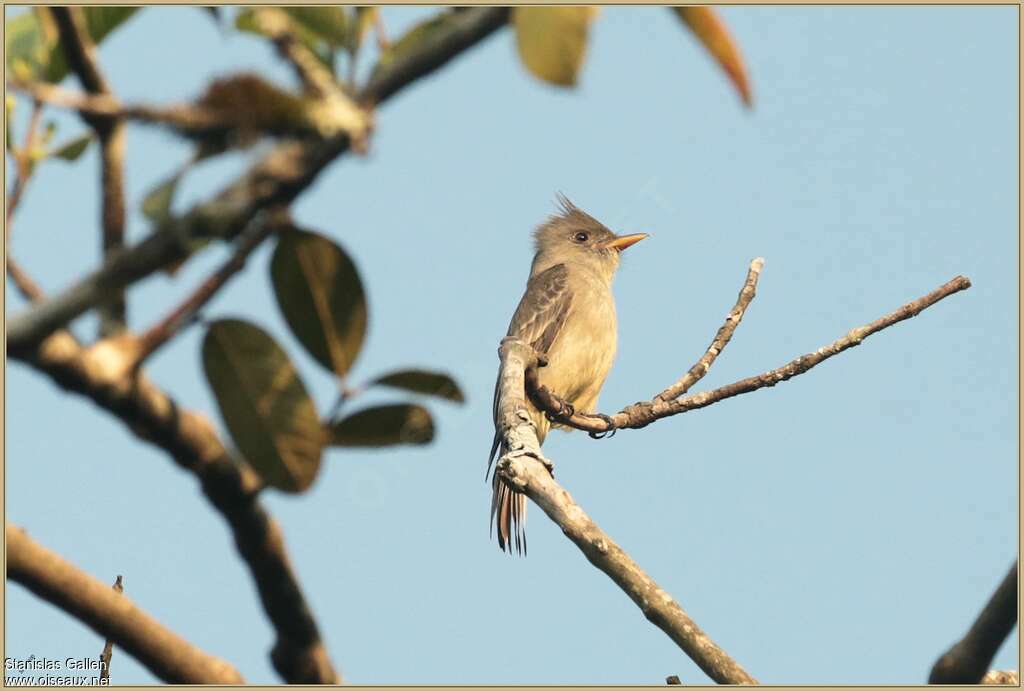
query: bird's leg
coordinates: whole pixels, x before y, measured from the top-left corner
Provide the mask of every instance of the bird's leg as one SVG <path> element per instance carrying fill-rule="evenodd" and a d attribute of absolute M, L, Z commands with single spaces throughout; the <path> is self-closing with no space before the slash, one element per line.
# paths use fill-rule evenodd
<path fill-rule="evenodd" d="M 612 417 L 601 413 L 589 413 L 585 416 L 602 419 L 609 428 L 601 432 L 589 431 L 588 434 L 592 439 L 602 439 L 613 436 L 617 431 L 617 427 Z"/>
<path fill-rule="evenodd" d="M 569 401 L 552 392 L 546 391 L 550 402 L 557 404 L 558 408 L 555 414 L 545 410 L 545 415 L 550 422 L 560 422 L 561 419 L 571 418 L 575 413 L 575 408 Z"/>

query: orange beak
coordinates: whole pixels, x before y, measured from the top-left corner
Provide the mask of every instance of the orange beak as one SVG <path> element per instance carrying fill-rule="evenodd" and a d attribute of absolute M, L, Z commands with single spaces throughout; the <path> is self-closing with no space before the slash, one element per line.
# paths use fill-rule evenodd
<path fill-rule="evenodd" d="M 645 233 L 639 233 L 622 236 L 618 236 L 605 244 L 607 248 L 615 249 L 620 252 L 642 240 L 650 236 Z"/>

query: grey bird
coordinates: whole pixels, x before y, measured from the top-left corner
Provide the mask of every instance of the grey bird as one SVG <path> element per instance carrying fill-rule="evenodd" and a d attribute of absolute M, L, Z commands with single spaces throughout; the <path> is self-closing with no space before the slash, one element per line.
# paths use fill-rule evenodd
<path fill-rule="evenodd" d="M 535 254 L 525 292 L 511 320 L 507 335 L 517 337 L 547 358 L 547 365 L 539 369 L 539 382 L 572 405 L 577 412 L 587 413 L 595 411 L 600 392 L 613 362 L 617 346 L 617 318 L 611 284 L 623 250 L 647 237 L 644 233 L 619 236 L 559 194 L 560 213 L 552 216 L 535 230 Z M 526 497 L 508 487 L 495 473 L 492 485 L 491 522 L 496 529 L 499 547 L 510 552 L 514 543 L 517 553 L 525 554 Z M 527 400 L 539 442 L 543 443 L 552 423 Z M 496 431 L 488 462 L 488 475 L 495 459 L 505 453 L 497 428 L 497 385 L 493 407 Z"/>

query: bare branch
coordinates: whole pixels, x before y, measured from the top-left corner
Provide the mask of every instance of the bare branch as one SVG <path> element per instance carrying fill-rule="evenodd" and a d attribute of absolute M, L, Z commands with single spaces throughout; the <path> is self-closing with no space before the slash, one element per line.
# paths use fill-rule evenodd
<path fill-rule="evenodd" d="M 102 248 L 104 257 L 123 247 L 125 224 L 124 172 L 124 153 L 126 137 L 124 122 L 120 119 L 97 118 L 84 115 L 83 119 L 96 131 L 101 146 Z M 94 94 L 111 95 L 113 90 L 101 70 L 94 45 L 85 26 L 80 7 L 49 7 L 58 30 L 62 49 L 68 64 L 86 90 Z M 118 291 L 108 301 L 100 305 L 100 336 L 114 335 L 125 327 L 126 305 L 124 291 Z"/>
<path fill-rule="evenodd" d="M 326 166 L 349 148 L 348 137 L 340 136 L 326 141 L 308 142 L 281 142 L 263 159 L 212 199 L 196 206 L 182 217 L 170 220 L 142 242 L 108 258 L 102 267 L 48 300 L 8 319 L 7 353 L 28 352 L 46 336 L 118 291 L 151 274 L 186 258 L 194 251 L 194 241 L 213 238 L 230 239 L 237 235 L 258 212 L 270 206 L 287 205 L 307 187 Z M 364 105 L 380 103 L 419 78 L 432 72 L 494 32 L 507 22 L 509 9 L 496 7 L 477 7 L 458 11 L 457 18 L 446 29 L 430 36 L 419 46 L 382 67 L 360 93 L 356 101 Z"/>
<path fill-rule="evenodd" d="M 183 639 L 137 607 L 130 600 L 33 541 L 20 529 L 8 524 L 5 531 L 6 538 L 8 578 L 23 585 L 37 595 L 79 619 L 102 636 L 109 638 L 138 660 L 159 678 L 170 683 L 203 684 L 242 684 L 244 680 L 236 669 L 226 662 L 202 651 Z"/>
<path fill-rule="evenodd" d="M 339 683 L 339 679 L 323 645 L 315 622 L 288 558 L 281 529 L 261 505 L 257 497 L 263 482 L 242 459 L 234 457 L 220 440 L 209 419 L 181 407 L 140 372 L 133 376 L 128 355 L 113 347 L 117 339 L 106 339 L 87 349 L 82 349 L 68 332 L 60 331 L 47 338 L 37 349 L 19 357 L 67 390 L 83 395 L 117 417 L 138 437 L 165 450 L 179 466 L 195 475 L 208 499 L 229 524 L 237 547 L 252 574 L 262 604 L 278 636 L 271 656 L 278 671 L 286 681 L 294 683 Z"/>
<path fill-rule="evenodd" d="M 13 226 L 13 218 L 31 178 L 33 170 L 30 160 L 34 148 L 38 127 L 42 113 L 42 103 L 34 101 L 29 123 L 26 131 L 23 146 L 9 152 L 14 162 L 15 173 L 13 182 L 7 197 L 5 235 L 5 259 L 7 275 L 25 299 L 31 302 L 41 301 L 45 295 L 41 288 L 13 258 L 11 244 L 11 238 Z"/>
<path fill-rule="evenodd" d="M 219 267 L 199 285 L 197 289 L 163 319 L 141 335 L 138 358 L 133 366 L 136 370 L 152 354 L 193 321 L 198 313 L 219 291 L 232 277 L 244 268 L 248 257 L 264 240 L 279 229 L 279 223 L 268 214 L 267 218 L 253 223 L 250 232 L 239 237 L 237 245 L 230 258 Z"/>
<path fill-rule="evenodd" d="M 713 390 L 670 400 L 654 400 L 636 403 L 607 418 L 579 413 L 565 414 L 558 404 L 560 400 L 558 396 L 540 386 L 533 372 L 526 378 L 528 392 L 533 402 L 558 422 L 586 431 L 598 433 L 627 428 L 638 429 L 660 419 L 708 406 L 731 397 L 770 387 L 804 373 L 833 356 L 858 345 L 866 338 L 899 322 L 915 316 L 928 307 L 955 293 L 969 288 L 971 283 L 966 277 L 958 276 L 926 295 L 867 325 L 853 329 L 841 338 L 813 352 L 799 357 L 780 367 Z M 686 382 L 688 375 L 679 382 Z"/>
<path fill-rule="evenodd" d="M 658 401 L 672 400 L 687 392 L 695 384 L 706 375 L 713 363 L 729 342 L 744 315 L 747 308 L 755 296 L 758 279 L 764 266 L 764 258 L 756 258 L 750 264 L 744 285 L 740 292 L 735 305 L 718 331 L 705 353 L 680 380 L 657 395 L 653 400 Z"/>
<path fill-rule="evenodd" d="M 114 642 L 109 636 L 106 641 L 100 657 L 101 668 L 100 669 L 100 677 L 101 685 L 109 685 L 109 674 Z M 123 593 L 123 579 L 121 575 L 118 575 L 112 588 L 115 592 L 119 594 Z"/>
<path fill-rule="evenodd" d="M 525 399 L 525 371 L 536 364 L 536 354 L 529 346 L 510 336 L 503 340 L 500 351 L 501 371 L 499 376 L 498 425 L 504 440 L 503 448 L 511 449 L 499 459 L 496 468 L 499 477 L 517 491 L 524 493 L 538 505 L 580 549 L 591 563 L 608 575 L 639 607 L 647 619 L 664 631 L 690 658 L 717 683 L 754 684 L 755 680 L 704 633 L 669 594 L 662 589 L 598 526 L 554 479 L 549 469 L 551 463 L 542 455 Z"/>
<path fill-rule="evenodd" d="M 929 684 L 977 684 L 982 682 L 995 655 L 1013 629 L 1017 621 L 1017 568 L 1016 561 L 1008 573 L 965 636 L 937 660 L 930 673 Z"/>

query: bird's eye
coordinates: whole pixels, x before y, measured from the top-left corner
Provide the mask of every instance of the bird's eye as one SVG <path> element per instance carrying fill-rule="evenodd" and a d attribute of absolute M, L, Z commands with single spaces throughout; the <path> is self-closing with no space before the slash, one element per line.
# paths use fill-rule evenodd
<path fill-rule="evenodd" d="M 575 242 L 581 243 L 586 243 L 589 239 L 589 233 L 580 231 L 574 234 L 573 238 Z"/>

